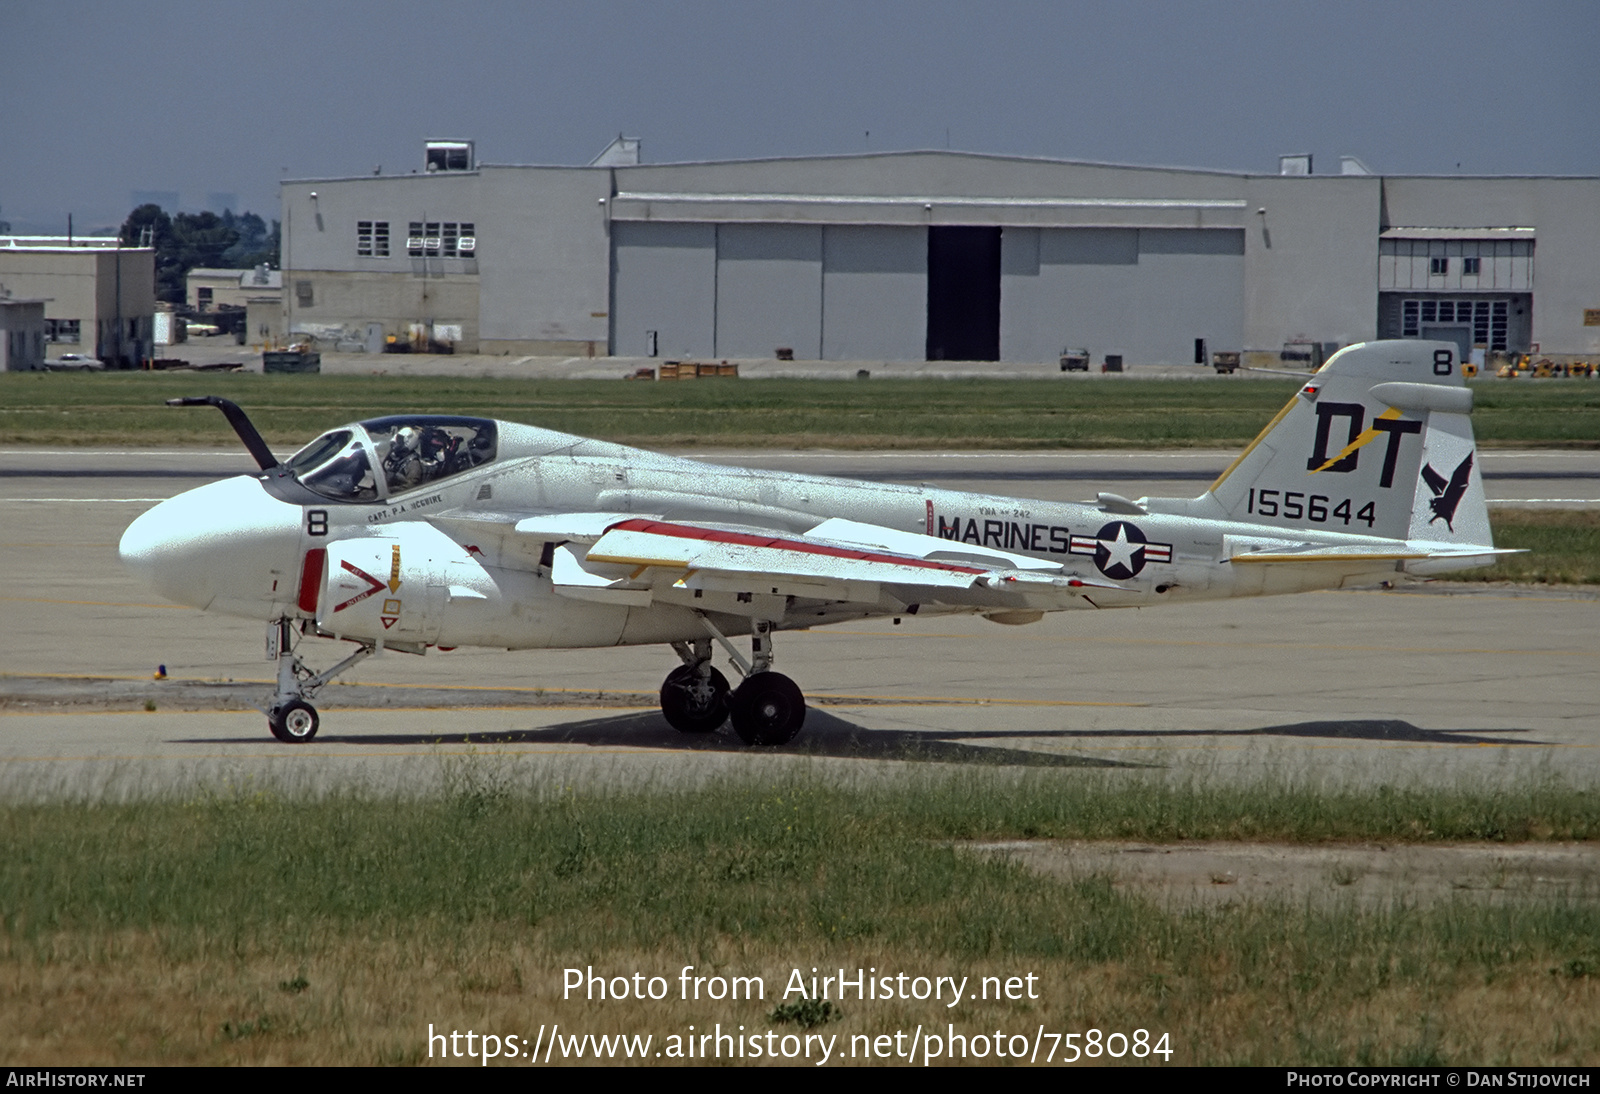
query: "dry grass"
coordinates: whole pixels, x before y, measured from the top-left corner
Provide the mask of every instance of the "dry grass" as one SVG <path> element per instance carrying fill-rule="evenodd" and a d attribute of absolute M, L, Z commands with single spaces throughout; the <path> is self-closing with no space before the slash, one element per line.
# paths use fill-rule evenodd
<path fill-rule="evenodd" d="M 1490 789 L 1317 791 L 1276 786 L 1204 789 L 1078 773 L 972 772 L 841 789 L 798 777 L 776 782 L 725 780 L 704 790 L 582 795 L 524 783 L 488 762 L 449 771 L 444 795 L 403 801 L 348 793 L 300 798 L 254 784 L 174 801 L 62 801 L 0 806 L 0 1064 L 425 1063 L 428 1027 L 530 1038 L 554 1022 L 570 1033 L 653 1035 L 653 1051 L 688 1027 L 807 1032 L 771 1021 L 791 969 L 877 968 L 879 975 L 1038 976 L 1039 999 L 960 1004 L 842 1000 L 842 1015 L 810 1032 L 842 1038 L 954 1026 L 968 1034 L 1147 1030 L 1171 1035 L 1174 1063 L 1594 1063 L 1600 1060 L 1600 909 L 1592 901 L 1463 899 L 1431 907 L 1236 905 L 1191 911 L 1117 889 L 1106 876 L 1058 880 L 953 848 L 951 839 L 1043 836 L 1181 839 L 1231 832 L 1314 843 L 1388 836 L 1431 844 L 1454 838 L 1593 839 L 1600 806 L 1591 790 L 1552 785 Z M 667 1002 L 562 1000 L 562 969 L 593 965 L 600 973 L 662 975 L 671 988 Z M 764 976 L 763 1001 L 679 1001 L 677 974 L 686 963 L 707 974 Z"/>
<path fill-rule="evenodd" d="M 13 946 L 0 953 L 0 1054 L 8 1065 L 322 1064 L 427 1064 L 427 1027 L 534 1038 L 541 1024 L 558 1022 L 567 1033 L 653 1034 L 652 1052 L 688 1029 L 805 1032 L 769 1019 L 793 967 L 872 968 L 972 978 L 1037 973 L 1042 997 L 1037 1002 L 971 1002 L 950 1010 L 932 1003 L 843 1000 L 839 1018 L 811 1032 L 839 1035 L 837 1052 L 848 1053 L 851 1036 L 955 1028 L 965 1034 L 1150 1030 L 1170 1034 L 1173 1064 L 1593 1064 L 1600 1059 L 1600 981 L 1537 961 L 1512 962 L 1493 971 L 1437 969 L 1421 977 L 1398 960 L 1389 971 L 1369 967 L 1356 985 L 1330 970 L 1306 969 L 1289 946 L 1260 966 L 1220 953 L 1179 961 L 1152 953 L 1087 964 L 1050 957 L 974 962 L 909 948 L 793 947 L 725 939 L 692 952 L 675 948 L 590 954 L 550 949 L 535 929 L 479 925 L 446 939 L 437 931 L 369 937 L 320 934 L 290 953 L 237 939 L 177 939 L 152 931 L 58 936 L 46 954 Z M 662 975 L 676 992 L 680 966 L 694 963 L 699 974 L 764 975 L 770 997 L 761 1002 L 562 1000 L 562 970 L 598 961 L 604 971 Z"/>
<path fill-rule="evenodd" d="M 1526 584 L 1600 584 L 1600 512 L 1592 510 L 1518 509 L 1502 508 L 1492 511 L 1491 522 L 1496 547 L 1521 549 L 1527 553 L 1502 557 L 1495 566 L 1445 575 L 1443 579 L 1484 582 L 1505 581 Z"/>

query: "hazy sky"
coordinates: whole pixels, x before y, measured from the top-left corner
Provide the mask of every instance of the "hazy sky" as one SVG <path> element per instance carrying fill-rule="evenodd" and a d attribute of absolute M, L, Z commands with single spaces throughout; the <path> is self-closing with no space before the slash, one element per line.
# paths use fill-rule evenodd
<path fill-rule="evenodd" d="M 420 167 L 426 137 L 474 138 L 483 162 L 584 164 L 620 131 L 641 138 L 647 162 L 930 148 L 1271 173 L 1281 152 L 1314 152 L 1319 173 L 1337 171 L 1340 154 L 1357 154 L 1379 173 L 1600 174 L 1600 2 L 1585 0 L 1403 2 L 1399 0 L 1266 0 L 958 3 L 924 2 L 779 3 L 462 0 L 0 0 L 0 135 L 0 215 L 21 231 L 63 231 L 70 210 L 80 231 L 121 222 L 134 191 L 177 191 L 183 209 L 206 208 L 209 193 L 236 193 L 240 208 L 277 215 L 279 178 L 405 172 Z"/>

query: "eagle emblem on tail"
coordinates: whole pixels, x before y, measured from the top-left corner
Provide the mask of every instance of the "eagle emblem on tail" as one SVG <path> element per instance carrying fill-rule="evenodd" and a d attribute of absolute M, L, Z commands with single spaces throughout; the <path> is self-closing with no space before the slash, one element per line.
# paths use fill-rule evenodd
<path fill-rule="evenodd" d="M 1429 524 L 1441 519 L 1445 520 L 1449 529 L 1453 532 L 1453 518 L 1468 485 L 1474 457 L 1470 452 L 1455 469 L 1448 481 L 1429 464 L 1425 464 L 1421 472 L 1422 477 L 1434 496 L 1428 503 L 1433 516 L 1429 519 Z"/>

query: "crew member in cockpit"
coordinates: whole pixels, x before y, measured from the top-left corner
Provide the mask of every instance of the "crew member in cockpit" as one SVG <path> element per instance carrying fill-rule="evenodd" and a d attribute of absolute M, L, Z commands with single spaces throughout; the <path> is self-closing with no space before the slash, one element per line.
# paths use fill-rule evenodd
<path fill-rule="evenodd" d="M 452 436 L 439 426 L 431 426 L 424 429 L 421 442 L 421 454 L 425 469 L 425 481 L 442 478 L 461 470 L 457 465 L 457 451 L 461 438 Z"/>
<path fill-rule="evenodd" d="M 413 426 L 405 426 L 397 430 L 390 443 L 389 449 L 383 461 L 390 493 L 398 493 L 418 485 L 425 481 L 425 470 L 421 454 L 422 432 Z"/>

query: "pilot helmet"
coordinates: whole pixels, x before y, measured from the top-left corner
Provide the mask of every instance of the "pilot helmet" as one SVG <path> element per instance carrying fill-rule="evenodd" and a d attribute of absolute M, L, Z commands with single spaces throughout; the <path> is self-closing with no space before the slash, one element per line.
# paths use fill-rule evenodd
<path fill-rule="evenodd" d="M 441 428 L 433 426 L 427 428 L 422 432 L 421 441 L 422 446 L 421 451 L 424 458 L 436 458 L 448 449 L 450 441 L 448 434 Z"/>

